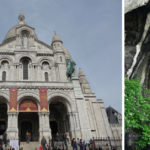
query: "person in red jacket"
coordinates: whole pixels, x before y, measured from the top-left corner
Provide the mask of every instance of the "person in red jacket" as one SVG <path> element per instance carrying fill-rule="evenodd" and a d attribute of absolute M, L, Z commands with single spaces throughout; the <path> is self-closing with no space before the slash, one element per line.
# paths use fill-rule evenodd
<path fill-rule="evenodd" d="M 43 146 L 41 144 L 40 149 L 41 150 L 43 150 Z"/>

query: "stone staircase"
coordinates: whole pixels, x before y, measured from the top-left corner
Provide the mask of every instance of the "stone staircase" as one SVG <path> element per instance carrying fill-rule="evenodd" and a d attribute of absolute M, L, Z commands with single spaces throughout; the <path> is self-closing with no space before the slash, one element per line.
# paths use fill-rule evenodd
<path fill-rule="evenodd" d="M 37 150 L 39 150 L 40 144 L 40 142 L 31 142 L 29 143 L 25 142 L 21 142 L 20 144 L 20 148 L 23 148 L 23 150 L 36 150 L 37 147 Z M 72 150 L 72 147 L 70 143 L 68 146 L 68 150 Z"/>
<path fill-rule="evenodd" d="M 40 144 L 40 142 L 31 142 L 29 143 L 23 142 L 20 143 L 20 148 L 23 148 L 23 150 L 35 150 L 37 147 L 37 150 L 39 150 Z"/>

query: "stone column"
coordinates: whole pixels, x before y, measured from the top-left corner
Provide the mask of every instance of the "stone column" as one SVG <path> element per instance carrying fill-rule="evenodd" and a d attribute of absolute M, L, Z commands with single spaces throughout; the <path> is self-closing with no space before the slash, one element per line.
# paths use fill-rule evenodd
<path fill-rule="evenodd" d="M 18 131 L 18 113 L 16 112 L 9 112 L 8 115 L 8 124 L 7 131 L 8 139 L 12 140 L 13 139 L 18 140 L 19 138 L 18 134 L 19 136 Z"/>
<path fill-rule="evenodd" d="M 71 135 L 72 138 L 81 138 L 81 136 L 80 131 L 81 133 L 79 126 L 78 118 L 77 117 L 77 113 L 73 112 L 70 112 L 68 113 L 69 123 Z"/>
<path fill-rule="evenodd" d="M 70 131 L 71 135 L 70 135 L 73 139 L 75 136 L 75 132 L 74 134 L 75 130 L 74 121 L 73 117 L 73 113 L 71 112 L 69 112 L 68 115 L 69 121 Z"/>
<path fill-rule="evenodd" d="M 49 122 L 49 113 L 47 112 L 42 113 L 44 112 L 40 112 L 39 115 L 39 125 L 40 139 L 41 140 L 43 136 L 47 139 L 48 142 L 49 137 L 51 140 L 51 132 Z"/>

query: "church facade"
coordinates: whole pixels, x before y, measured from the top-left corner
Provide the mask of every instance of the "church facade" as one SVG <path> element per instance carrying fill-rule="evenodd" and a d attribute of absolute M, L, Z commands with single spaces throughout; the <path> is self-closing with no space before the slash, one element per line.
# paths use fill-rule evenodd
<path fill-rule="evenodd" d="M 9 30 L 0 46 L 0 134 L 2 134 L 6 131 L 9 139 L 18 139 L 21 141 L 25 141 L 25 135 L 27 131 L 31 133 L 31 141 L 39 141 L 43 135 L 47 138 L 51 138 L 57 133 L 62 134 L 67 132 L 73 138 L 82 138 L 88 140 L 93 137 L 98 138 L 104 138 L 113 137 L 109 122 L 107 116 L 103 101 L 96 98 L 95 94 L 92 92 L 88 82 L 82 70 L 77 71 L 75 67 L 75 62 L 72 61 L 71 56 L 68 51 L 64 48 L 63 43 L 56 33 L 53 36 L 51 44 L 47 44 L 39 40 L 35 32 L 34 28 L 26 24 L 24 15 L 21 13 L 18 18 L 19 21 L 17 25 L 13 27 Z M 74 70 L 69 79 L 66 74 L 66 73 L 73 64 Z"/>

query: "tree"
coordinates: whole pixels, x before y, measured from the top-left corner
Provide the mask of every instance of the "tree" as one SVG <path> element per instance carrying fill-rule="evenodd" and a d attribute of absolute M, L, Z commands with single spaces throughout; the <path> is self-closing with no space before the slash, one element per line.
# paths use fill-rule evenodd
<path fill-rule="evenodd" d="M 139 80 L 137 79 L 131 80 L 125 79 L 125 132 L 129 132 L 132 131 L 138 135 L 138 141 L 136 142 L 136 146 L 139 150 L 145 147 L 150 144 L 150 96 L 147 95 L 150 95 L 150 91 L 142 88 L 142 85 L 141 85 Z"/>

